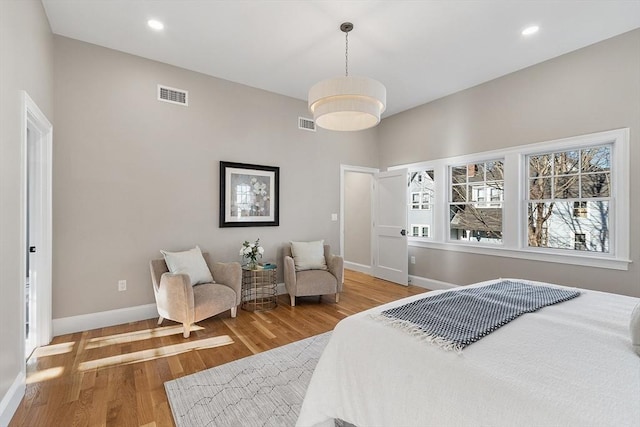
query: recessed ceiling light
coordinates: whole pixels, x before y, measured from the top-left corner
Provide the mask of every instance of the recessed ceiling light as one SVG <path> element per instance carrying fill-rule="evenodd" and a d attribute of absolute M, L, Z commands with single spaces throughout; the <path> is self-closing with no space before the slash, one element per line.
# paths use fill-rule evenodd
<path fill-rule="evenodd" d="M 147 23 L 149 27 L 150 27 L 155 30 L 160 30 L 164 29 L 164 24 L 158 20 L 150 19 Z"/>
<path fill-rule="evenodd" d="M 534 34 L 538 32 L 539 30 L 539 26 L 535 25 L 531 25 L 533 26 L 526 27 L 526 28 L 522 30 L 521 34 L 524 36 L 529 36 Z"/>

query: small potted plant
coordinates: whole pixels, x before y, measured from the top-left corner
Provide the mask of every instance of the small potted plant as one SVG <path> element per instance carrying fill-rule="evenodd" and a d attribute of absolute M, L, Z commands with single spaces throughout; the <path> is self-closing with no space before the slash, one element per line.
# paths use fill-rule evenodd
<path fill-rule="evenodd" d="M 256 269 L 257 265 L 257 261 L 258 257 L 262 258 L 264 251 L 263 247 L 261 247 L 259 243 L 260 239 L 258 238 L 255 243 L 251 243 L 248 241 L 244 241 L 241 248 L 239 253 L 243 258 L 244 263 L 246 267 L 252 270 Z"/>

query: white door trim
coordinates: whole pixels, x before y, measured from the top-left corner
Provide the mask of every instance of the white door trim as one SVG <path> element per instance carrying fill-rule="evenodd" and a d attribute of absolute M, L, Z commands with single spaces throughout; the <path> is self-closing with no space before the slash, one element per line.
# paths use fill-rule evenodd
<path fill-rule="evenodd" d="M 345 218 L 344 219 L 345 211 L 345 172 L 352 172 L 367 173 L 373 176 L 379 172 L 379 169 L 375 168 L 341 164 L 340 167 L 340 256 L 344 257 L 344 246 L 345 232 L 344 228 Z M 373 249 L 372 247 L 370 255 L 370 266 L 373 266 Z M 371 241 L 373 246 L 373 227 L 371 233 L 372 240 Z M 372 219 L 374 218 L 373 205 L 372 207 Z"/>
<path fill-rule="evenodd" d="M 24 277 L 26 269 L 27 237 L 27 224 L 26 220 L 27 206 L 27 151 L 28 141 L 27 128 L 35 132 L 35 142 L 40 145 L 37 153 L 40 166 L 40 180 L 38 184 L 40 189 L 39 203 L 41 207 L 39 220 L 40 240 L 38 247 L 36 289 L 29 290 L 37 294 L 36 317 L 37 341 L 36 346 L 46 345 L 52 340 L 52 140 L 53 126 L 27 93 L 22 90 L 21 145 L 21 214 L 20 277 Z M 25 317 L 25 288 L 22 282 L 21 291 L 21 316 L 22 322 L 18 325 L 22 330 L 22 354 L 24 354 L 26 334 L 24 321 Z M 26 373 L 26 358 L 24 368 Z"/>

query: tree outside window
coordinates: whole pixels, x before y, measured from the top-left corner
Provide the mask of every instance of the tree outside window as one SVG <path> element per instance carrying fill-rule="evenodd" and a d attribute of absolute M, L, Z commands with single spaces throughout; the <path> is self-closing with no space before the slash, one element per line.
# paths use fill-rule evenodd
<path fill-rule="evenodd" d="M 597 252 L 609 252 L 609 214 L 611 179 L 611 147 L 607 145 L 566 151 L 543 153 L 528 156 L 528 246 L 533 247 L 540 247 Z"/>

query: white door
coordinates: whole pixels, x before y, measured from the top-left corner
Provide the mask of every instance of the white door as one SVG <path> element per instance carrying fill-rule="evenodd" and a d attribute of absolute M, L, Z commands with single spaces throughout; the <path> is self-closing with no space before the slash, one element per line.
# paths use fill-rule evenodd
<path fill-rule="evenodd" d="M 28 334 L 25 325 L 21 325 L 25 333 L 25 353 L 28 357 L 34 347 L 49 344 L 52 338 L 52 184 L 52 137 L 53 127 L 27 93 L 23 91 L 23 144 L 23 172 L 22 176 L 23 190 L 22 194 L 24 214 L 22 236 L 23 240 L 21 258 L 23 267 L 28 279 L 28 293 L 25 285 L 25 307 L 24 318 L 28 325 Z"/>
<path fill-rule="evenodd" d="M 40 135 L 31 127 L 27 127 L 27 174 L 26 243 L 27 252 L 26 257 L 27 262 L 26 277 L 26 311 L 26 358 L 30 356 L 37 344 L 37 320 L 36 298 L 38 287 L 37 278 L 37 262 L 36 253 L 40 238 L 39 220 L 41 213 L 40 198 L 40 168 L 38 163 L 39 155 L 39 146 Z"/>
<path fill-rule="evenodd" d="M 374 248 L 374 257 L 373 276 L 403 285 L 408 285 L 408 251 L 406 231 L 407 213 L 407 169 L 400 169 L 376 174 L 375 191 Z"/>

